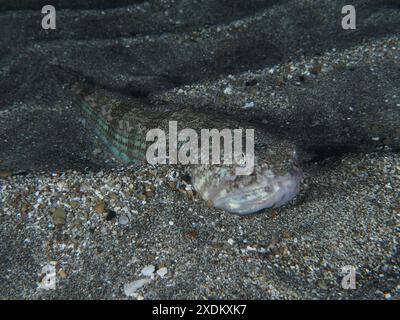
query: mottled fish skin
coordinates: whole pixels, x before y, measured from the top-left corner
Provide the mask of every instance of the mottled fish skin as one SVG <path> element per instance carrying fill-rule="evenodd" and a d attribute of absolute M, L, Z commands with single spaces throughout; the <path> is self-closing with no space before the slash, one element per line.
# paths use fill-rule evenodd
<path fill-rule="evenodd" d="M 75 83 L 72 88 L 76 98 L 76 103 L 93 125 L 97 134 L 112 153 L 123 163 L 128 163 L 144 160 L 147 146 L 145 139 L 146 133 L 149 129 L 158 128 L 168 131 L 169 121 L 174 120 L 178 122 L 178 130 L 190 127 L 199 133 L 201 128 L 232 129 L 241 128 L 246 129 L 253 128 L 255 132 L 255 164 L 253 172 L 249 175 L 235 175 L 235 165 L 185 165 L 186 170 L 192 178 L 192 184 L 200 196 L 215 207 L 235 214 L 244 215 L 254 213 L 266 208 L 274 208 L 284 205 L 298 194 L 302 177 L 302 171 L 298 166 L 296 153 L 294 145 L 288 141 L 272 135 L 263 128 L 245 123 L 239 123 L 234 119 L 224 116 L 210 115 L 189 109 L 182 109 L 173 111 L 157 110 L 148 106 L 140 100 L 124 96 L 99 88 L 89 88 L 79 83 Z M 129 130 L 121 128 L 121 123 L 129 123 Z M 112 112 L 104 114 L 104 107 Z"/>

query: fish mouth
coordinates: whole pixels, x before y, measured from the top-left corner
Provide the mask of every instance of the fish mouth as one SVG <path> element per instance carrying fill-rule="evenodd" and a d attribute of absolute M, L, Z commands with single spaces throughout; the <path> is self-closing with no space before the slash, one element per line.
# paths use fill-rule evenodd
<path fill-rule="evenodd" d="M 212 186 L 208 185 L 208 190 L 197 190 L 205 200 L 210 201 L 214 207 L 239 215 L 247 215 L 252 214 L 267 208 L 276 208 L 284 205 L 294 198 L 300 192 L 300 186 L 303 176 L 300 168 L 295 168 L 285 175 L 277 176 L 270 172 L 258 176 L 249 183 L 247 178 L 247 183 L 241 183 L 242 178 L 246 182 L 246 178 L 239 177 L 234 180 L 230 178 L 220 180 L 220 184 Z"/>

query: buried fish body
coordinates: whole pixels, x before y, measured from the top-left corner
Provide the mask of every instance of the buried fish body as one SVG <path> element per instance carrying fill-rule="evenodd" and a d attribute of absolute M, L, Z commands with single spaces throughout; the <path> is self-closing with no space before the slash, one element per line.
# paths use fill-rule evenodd
<path fill-rule="evenodd" d="M 89 119 L 96 133 L 116 158 L 124 163 L 128 163 L 145 160 L 149 144 L 146 140 L 146 133 L 150 130 L 156 128 L 167 131 L 170 121 L 176 121 L 181 128 L 190 128 L 198 132 L 205 128 L 222 129 L 253 128 L 255 133 L 254 140 L 254 166 L 250 175 L 237 175 L 237 163 L 229 164 L 191 164 L 183 166 L 178 166 L 191 176 L 193 186 L 200 196 L 215 207 L 235 214 L 244 215 L 254 213 L 263 209 L 282 206 L 295 197 L 299 191 L 302 178 L 302 172 L 298 165 L 295 147 L 291 142 L 273 135 L 261 127 L 246 123 L 239 122 L 226 116 L 202 113 L 191 109 L 185 109 L 157 108 L 146 103 L 141 99 L 137 99 L 85 84 L 75 82 L 72 87 L 74 95 L 74 102 L 83 112 L 84 116 Z M 223 151 L 220 156 L 223 157 Z"/>

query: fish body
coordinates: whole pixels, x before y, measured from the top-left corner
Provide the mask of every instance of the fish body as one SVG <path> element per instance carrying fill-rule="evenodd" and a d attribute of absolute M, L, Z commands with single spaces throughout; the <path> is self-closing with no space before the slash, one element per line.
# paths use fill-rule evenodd
<path fill-rule="evenodd" d="M 123 163 L 129 163 L 146 160 L 146 152 L 149 146 L 146 136 L 149 130 L 156 128 L 168 132 L 169 124 L 173 121 L 177 122 L 178 130 L 190 128 L 199 134 L 199 145 L 202 128 L 221 130 L 227 129 L 253 129 L 255 134 L 254 139 L 254 168 L 247 175 L 237 175 L 237 162 L 226 164 L 204 163 L 199 160 L 197 164 L 189 164 L 185 166 L 185 170 L 191 177 L 194 188 L 203 199 L 216 207 L 235 214 L 244 215 L 254 213 L 266 208 L 278 207 L 284 205 L 296 196 L 299 191 L 302 178 L 302 172 L 298 165 L 295 146 L 291 142 L 273 135 L 263 128 L 247 123 L 240 122 L 225 115 L 208 114 L 190 109 L 155 108 L 142 100 L 115 93 L 105 89 L 88 86 L 78 82 L 73 84 L 74 101 L 95 129 L 96 133 L 104 144 L 112 153 L 118 159 Z M 178 148 L 183 145 L 181 141 Z"/>

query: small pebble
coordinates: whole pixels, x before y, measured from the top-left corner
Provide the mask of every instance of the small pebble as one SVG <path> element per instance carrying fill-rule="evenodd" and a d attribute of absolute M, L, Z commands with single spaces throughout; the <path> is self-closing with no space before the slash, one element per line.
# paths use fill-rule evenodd
<path fill-rule="evenodd" d="M 244 106 L 245 109 L 253 108 L 255 105 L 255 103 L 253 102 L 246 102 Z"/>
<path fill-rule="evenodd" d="M 152 265 L 148 265 L 143 268 L 141 272 L 142 274 L 143 275 L 148 277 L 152 276 L 155 270 L 155 267 Z"/>
<path fill-rule="evenodd" d="M 168 273 L 168 269 L 165 267 L 160 268 L 159 271 L 158 269 L 156 273 L 162 278 Z"/>
<path fill-rule="evenodd" d="M 229 95 L 230 95 L 234 92 L 233 91 L 231 87 L 226 87 L 224 90 L 224 94 Z"/>
<path fill-rule="evenodd" d="M 106 220 L 109 221 L 110 221 L 116 218 L 117 215 L 115 211 L 110 209 L 108 209 L 107 212 Z"/>
<path fill-rule="evenodd" d="M 105 209 L 105 205 L 104 201 L 100 201 L 95 205 L 94 209 L 97 213 L 101 214 L 104 213 Z"/>
<path fill-rule="evenodd" d="M 136 291 L 142 287 L 150 281 L 151 280 L 143 278 L 126 284 L 124 286 L 124 291 L 125 295 L 131 297 L 135 296 Z"/>
<path fill-rule="evenodd" d="M 66 218 L 66 214 L 64 209 L 62 208 L 53 208 L 50 210 L 51 214 L 51 215 L 54 225 L 61 225 L 65 224 Z"/>
<path fill-rule="evenodd" d="M 127 225 L 129 222 L 129 218 L 125 215 L 121 215 L 118 220 L 118 223 L 121 225 Z"/>

